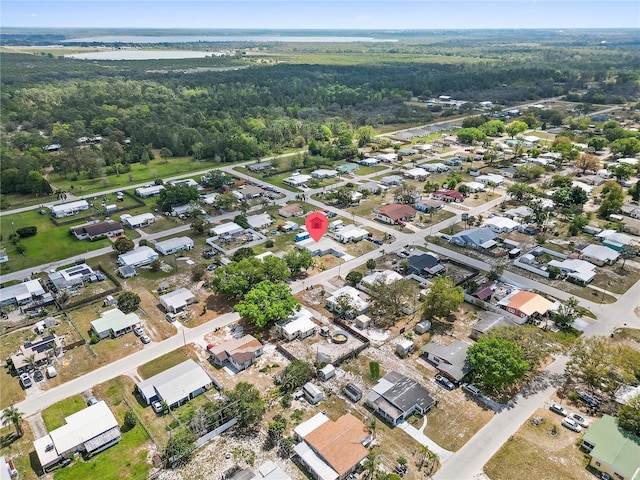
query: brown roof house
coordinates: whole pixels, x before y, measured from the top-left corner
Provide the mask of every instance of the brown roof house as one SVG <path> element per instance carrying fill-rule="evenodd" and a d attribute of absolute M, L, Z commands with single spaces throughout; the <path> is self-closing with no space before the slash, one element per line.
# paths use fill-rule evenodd
<path fill-rule="evenodd" d="M 375 210 L 375 219 L 388 224 L 395 224 L 406 221 L 412 221 L 416 214 L 416 210 L 411 206 L 403 204 L 387 204 L 389 205 L 384 205 Z"/>
<path fill-rule="evenodd" d="M 72 227 L 71 230 L 78 240 L 83 240 L 88 239 L 92 241 L 104 237 L 112 237 L 124 234 L 124 228 L 119 222 L 109 221 L 104 222 L 93 222 L 81 225 L 76 227 Z"/>
<path fill-rule="evenodd" d="M 214 364 L 221 366 L 229 366 L 237 372 L 241 371 L 251 366 L 254 362 L 263 352 L 263 346 L 257 339 L 250 335 L 246 335 L 238 339 L 230 339 L 217 346 L 208 345 L 207 349 L 211 355 Z"/>
<path fill-rule="evenodd" d="M 294 448 L 294 452 L 301 462 L 317 480 L 336 480 L 345 478 L 356 469 L 360 462 L 366 458 L 368 454 L 367 446 L 371 440 L 371 431 L 358 419 L 350 414 L 345 414 L 336 421 L 332 421 L 322 412 L 294 428 L 294 438 L 301 441 Z"/>
<path fill-rule="evenodd" d="M 544 316 L 554 305 L 553 303 L 540 295 L 532 292 L 517 290 L 505 297 L 497 304 L 508 312 L 525 319 L 537 316 Z"/>
<path fill-rule="evenodd" d="M 299 217 L 304 215 L 304 212 L 300 204 L 289 204 L 291 205 L 286 205 L 282 207 L 278 210 L 278 214 L 283 217 L 287 218 L 294 217 Z"/>

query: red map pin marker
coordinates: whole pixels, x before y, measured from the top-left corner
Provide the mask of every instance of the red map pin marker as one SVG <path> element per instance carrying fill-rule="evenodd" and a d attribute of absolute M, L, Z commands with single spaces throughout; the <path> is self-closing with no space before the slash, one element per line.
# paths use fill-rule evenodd
<path fill-rule="evenodd" d="M 320 240 L 326 231 L 329 223 L 327 217 L 323 214 L 319 212 L 313 212 L 306 217 L 305 223 L 307 230 L 312 238 L 317 242 Z"/>

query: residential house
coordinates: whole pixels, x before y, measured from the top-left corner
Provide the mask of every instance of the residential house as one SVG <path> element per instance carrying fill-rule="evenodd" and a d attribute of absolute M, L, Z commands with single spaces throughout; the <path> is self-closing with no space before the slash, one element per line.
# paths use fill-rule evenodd
<path fill-rule="evenodd" d="M 599 233 L 595 235 L 595 238 L 602 242 L 604 246 L 605 246 L 619 252 L 623 246 L 628 245 L 633 245 L 633 241 L 631 237 L 623 233 L 620 233 L 614 230 L 608 229 L 609 230 L 604 230 Z"/>
<path fill-rule="evenodd" d="M 409 272 L 420 276 L 423 275 L 431 276 L 436 275 L 445 270 L 445 267 L 441 264 L 438 256 L 430 252 L 417 255 L 412 255 L 407 258 L 409 265 Z"/>
<path fill-rule="evenodd" d="M 363 166 L 372 166 L 376 165 L 380 163 L 380 160 L 376 158 L 365 158 L 361 160 L 358 163 Z"/>
<path fill-rule="evenodd" d="M 622 214 L 636 219 L 640 219 L 640 206 L 633 204 L 624 204 L 621 208 L 621 212 Z"/>
<path fill-rule="evenodd" d="M 4 263 L 8 261 L 9 259 L 9 258 L 5 249 L 0 249 L 0 263 Z"/>
<path fill-rule="evenodd" d="M 397 224 L 403 222 L 413 221 L 417 211 L 411 206 L 403 204 L 386 204 L 388 205 L 383 205 L 375 210 L 375 219 L 388 224 Z"/>
<path fill-rule="evenodd" d="M 591 263 L 599 266 L 610 265 L 614 264 L 619 259 L 619 253 L 615 250 L 602 245 L 590 244 L 583 248 L 581 252 L 581 258 Z"/>
<path fill-rule="evenodd" d="M 462 231 L 452 236 L 450 242 L 461 247 L 480 249 L 487 249 L 491 248 L 497 244 L 496 240 L 497 236 L 490 228 L 481 227 Z"/>
<path fill-rule="evenodd" d="M 336 167 L 336 170 L 341 174 L 354 174 L 358 169 L 359 168 L 357 164 L 353 163 L 345 163 L 347 164 L 340 165 Z"/>
<path fill-rule="evenodd" d="M 358 242 L 370 236 L 369 232 L 367 230 L 357 227 L 354 225 L 344 225 L 344 226 L 335 231 L 334 234 L 335 239 L 342 243 Z"/>
<path fill-rule="evenodd" d="M 246 167 L 253 172 L 263 172 L 263 171 L 271 169 L 272 165 L 273 164 L 269 161 L 265 161 L 261 162 L 257 162 Z"/>
<path fill-rule="evenodd" d="M 91 322 L 91 331 L 101 339 L 110 338 L 116 338 L 134 330 L 132 329 L 141 323 L 141 320 L 136 313 L 133 312 L 126 314 L 117 308 L 100 313 L 100 318 Z"/>
<path fill-rule="evenodd" d="M 203 210 L 200 205 L 194 202 L 195 203 L 191 203 L 172 207 L 170 211 L 171 216 L 180 218 L 184 219 L 190 216 L 199 215 L 205 215 L 206 211 Z"/>
<path fill-rule="evenodd" d="M 594 422 L 582 437 L 582 449 L 586 451 L 590 457 L 589 466 L 600 472 L 608 474 L 608 478 L 619 480 L 633 480 L 640 477 L 640 438 L 619 426 L 616 418 L 605 414 Z M 599 478 L 605 478 L 601 474 Z"/>
<path fill-rule="evenodd" d="M 189 179 L 174 180 L 167 182 L 172 186 L 183 186 L 194 187 L 198 189 L 199 189 L 203 188 L 194 180 L 189 178 Z"/>
<path fill-rule="evenodd" d="M 151 186 L 135 188 L 135 194 L 142 198 L 150 198 L 155 196 L 159 196 L 161 191 L 165 189 L 164 185 L 149 185 Z"/>
<path fill-rule="evenodd" d="M 313 178 L 309 175 L 303 174 L 295 174 L 287 178 L 283 179 L 283 183 L 284 183 L 293 187 L 305 187 L 307 182 Z"/>
<path fill-rule="evenodd" d="M 553 303 L 540 295 L 529 291 L 514 290 L 513 292 L 503 298 L 498 302 L 498 306 L 515 315 L 527 320 L 532 317 L 538 317 L 546 315 L 554 306 Z"/>
<path fill-rule="evenodd" d="M 337 177 L 338 173 L 338 171 L 337 170 L 327 169 L 318 169 L 311 172 L 311 176 L 314 178 L 319 179 L 328 179 Z"/>
<path fill-rule="evenodd" d="M 527 206 L 519 206 L 521 207 L 514 208 L 506 211 L 503 215 L 504 217 L 509 218 L 513 220 L 517 220 L 529 218 L 532 218 L 534 214 L 533 210 Z"/>
<path fill-rule="evenodd" d="M 153 261 L 159 258 L 158 253 L 148 246 L 141 246 L 118 256 L 118 261 L 121 266 L 128 266 L 136 268 L 150 264 Z"/>
<path fill-rule="evenodd" d="M 634 235 L 640 235 L 640 219 L 628 217 L 623 217 L 622 223 L 624 224 L 623 231 Z"/>
<path fill-rule="evenodd" d="M 219 194 L 218 192 L 213 192 L 205 194 L 204 194 L 200 196 L 201 201 L 205 204 L 210 206 L 215 204 L 217 198 Z"/>
<path fill-rule="evenodd" d="M 381 379 L 377 383 L 366 396 L 365 403 L 376 413 L 395 426 L 401 423 L 416 412 L 421 415 L 426 414 L 433 405 L 434 401 L 425 388 L 413 380 L 395 371 L 391 371 Z"/>
<path fill-rule="evenodd" d="M 90 205 L 86 200 L 80 200 L 76 201 L 62 204 L 54 205 L 50 208 L 51 214 L 54 218 L 61 218 L 75 215 L 81 212 L 89 209 Z"/>
<path fill-rule="evenodd" d="M 450 167 L 443 163 L 426 163 L 428 164 L 423 164 L 422 167 L 423 168 L 429 172 L 434 173 L 441 173 L 446 172 L 450 170 Z"/>
<path fill-rule="evenodd" d="M 19 348 L 18 352 L 10 357 L 14 368 L 19 374 L 49 364 L 53 358 L 62 353 L 64 348 L 63 339 L 54 334 L 50 334 L 45 336 L 39 336 L 31 341 L 25 341 Z"/>
<path fill-rule="evenodd" d="M 479 182 L 473 181 L 469 182 L 467 182 L 463 184 L 462 185 L 468 188 L 470 193 L 474 194 L 485 191 L 486 187 L 485 188 L 485 184 Z"/>
<path fill-rule="evenodd" d="M 394 153 L 380 153 L 375 156 L 375 160 L 376 159 L 382 162 L 389 163 L 393 163 L 397 161 L 398 159 L 398 154 Z"/>
<path fill-rule="evenodd" d="M 416 210 L 422 212 L 432 212 L 444 208 L 445 202 L 439 200 L 431 199 L 421 199 L 420 201 L 413 205 Z"/>
<path fill-rule="evenodd" d="M 471 332 L 470 337 L 475 340 L 492 329 L 503 326 L 512 326 L 516 324 L 504 315 L 489 311 L 483 311 L 478 314 L 478 318 L 471 326 Z"/>
<path fill-rule="evenodd" d="M 65 424 L 33 442 L 36 454 L 43 471 L 46 472 L 51 468 L 70 456 L 78 452 L 90 457 L 118 443 L 122 438 L 117 419 L 104 401 L 99 402 L 69 416 L 65 417 Z"/>
<path fill-rule="evenodd" d="M 393 186 L 398 186 L 404 184 L 404 180 L 401 176 L 397 175 L 390 175 L 383 177 L 380 181 L 380 183 L 384 186 L 388 187 Z"/>
<path fill-rule="evenodd" d="M 0 308 L 9 305 L 25 305 L 35 300 L 43 297 L 46 293 L 41 284 L 39 278 L 35 280 L 31 280 L 13 285 L 4 288 L 0 288 Z"/>
<path fill-rule="evenodd" d="M 263 346 L 257 339 L 250 335 L 245 335 L 238 339 L 229 339 L 217 346 L 209 345 L 207 348 L 215 365 L 224 366 L 228 365 L 238 372 L 244 370 L 253 364 L 258 357 L 263 354 Z"/>
<path fill-rule="evenodd" d="M 172 292 L 163 295 L 159 297 L 160 303 L 167 313 L 177 313 L 185 309 L 189 305 L 196 301 L 195 295 L 187 288 L 180 288 Z"/>
<path fill-rule="evenodd" d="M 298 217 L 304 216 L 304 211 L 300 204 L 288 204 L 290 205 L 285 205 L 281 207 L 278 211 L 279 215 L 285 218 Z"/>
<path fill-rule="evenodd" d="M 136 388 L 148 405 L 155 401 L 166 402 L 170 409 L 176 407 L 192 399 L 210 389 L 213 383 L 212 379 L 204 368 L 191 359 L 189 359 L 181 363 L 147 379 L 137 384 Z"/>
<path fill-rule="evenodd" d="M 105 237 L 112 237 L 124 234 L 124 228 L 120 223 L 112 221 L 106 221 L 104 222 L 97 221 L 93 222 L 90 222 L 86 224 L 71 228 L 71 232 L 75 235 L 78 240 L 86 240 L 84 239 L 94 240 Z"/>
<path fill-rule="evenodd" d="M 262 196 L 264 192 L 262 188 L 254 185 L 244 185 L 235 190 L 231 192 L 239 200 L 245 200 L 254 199 Z"/>
<path fill-rule="evenodd" d="M 186 236 L 180 237 L 172 238 L 162 241 L 157 241 L 155 244 L 155 249 L 163 255 L 167 255 L 174 254 L 181 251 L 190 250 L 194 247 L 194 241 L 190 238 Z"/>
<path fill-rule="evenodd" d="M 429 175 L 429 173 L 425 169 L 420 167 L 416 167 L 409 170 L 404 173 L 404 177 L 414 180 L 421 181 L 425 181 Z"/>
<path fill-rule="evenodd" d="M 301 241 L 296 241 L 296 248 L 303 248 L 309 251 L 312 256 L 323 256 L 329 254 L 341 259 L 346 254 L 346 250 L 337 242 L 329 238 L 323 237 L 317 243 L 311 238 L 307 238 Z"/>
<path fill-rule="evenodd" d="M 404 277 L 398 273 L 392 270 L 386 270 L 382 271 L 377 271 L 363 277 L 361 281 L 359 286 L 364 290 L 370 290 L 381 282 L 387 285 L 396 281 L 404 279 Z"/>
<path fill-rule="evenodd" d="M 295 428 L 294 438 L 300 442 L 293 448 L 296 456 L 313 477 L 319 480 L 344 480 L 352 473 L 368 455 L 367 445 L 371 442 L 372 434 L 362 421 L 349 413 L 342 416 L 336 421 L 332 421 L 322 413 L 320 413 Z M 300 435 L 301 431 L 305 436 Z M 320 416 L 325 418 L 316 418 Z"/>
<path fill-rule="evenodd" d="M 281 336 L 287 340 L 290 341 L 296 338 L 303 339 L 315 334 L 317 326 L 313 321 L 313 314 L 305 308 L 301 308 L 301 309 L 285 320 L 278 324 L 278 329 Z"/>
<path fill-rule="evenodd" d="M 339 314 L 342 314 L 344 309 L 344 302 L 346 301 L 350 308 L 350 315 L 355 316 L 360 315 L 366 312 L 370 305 L 368 301 L 364 299 L 361 292 L 350 286 L 344 286 L 336 291 L 326 299 L 327 309 L 332 312 Z"/>
<path fill-rule="evenodd" d="M 256 230 L 260 230 L 268 227 L 274 223 L 274 221 L 268 213 L 263 213 L 261 214 L 251 215 L 246 217 L 247 222 L 252 229 Z"/>
<path fill-rule="evenodd" d="M 128 214 L 123 214 L 120 218 L 122 223 L 126 226 L 133 229 L 141 228 L 149 225 L 155 222 L 155 216 L 151 213 L 143 213 L 138 215 L 133 216 Z"/>
<path fill-rule="evenodd" d="M 467 359 L 467 350 L 471 345 L 465 341 L 456 340 L 448 345 L 442 345 L 435 342 L 431 342 L 422 347 L 421 351 L 423 356 L 431 363 L 432 363 L 439 372 L 454 382 L 460 383 L 466 374 L 470 372 L 472 368 Z"/>
<path fill-rule="evenodd" d="M 495 217 L 488 218 L 484 221 L 483 226 L 487 227 L 496 233 L 510 233 L 517 229 L 520 223 L 509 218 L 497 216 L 493 216 Z"/>
<path fill-rule="evenodd" d="M 571 186 L 574 187 L 572 188 L 578 187 L 584 191 L 587 195 L 587 196 L 591 196 L 592 193 L 594 189 L 594 186 L 586 184 L 586 183 L 578 181 L 573 181 Z"/>
<path fill-rule="evenodd" d="M 122 266 L 118 268 L 118 272 L 120 276 L 124 279 L 132 278 L 136 275 L 136 271 L 134 267 L 128 266 Z"/>
<path fill-rule="evenodd" d="M 476 177 L 476 181 L 483 184 L 488 185 L 494 184 L 498 186 L 503 184 L 505 180 L 503 176 L 495 174 L 484 174 Z"/>
<path fill-rule="evenodd" d="M 53 290 L 57 292 L 64 290 L 73 290 L 83 286 L 84 282 L 89 281 L 93 278 L 95 279 L 96 275 L 92 268 L 85 263 L 79 265 L 75 265 L 55 272 L 49 273 L 49 280 L 53 286 Z"/>
<path fill-rule="evenodd" d="M 594 265 L 584 260 L 574 259 L 565 259 L 561 261 L 555 260 L 548 262 L 548 266 L 559 268 L 562 274 L 566 276 L 569 280 L 584 286 L 588 284 L 592 281 L 596 274 Z"/>
<path fill-rule="evenodd" d="M 454 202 L 456 203 L 460 203 L 464 201 L 464 195 L 458 191 L 449 189 L 444 190 L 438 190 L 432 194 L 432 198 L 448 203 Z"/>
<path fill-rule="evenodd" d="M 243 227 L 233 222 L 228 222 L 216 226 L 210 229 L 210 234 L 214 237 L 232 237 L 244 232 L 245 230 Z"/>
<path fill-rule="evenodd" d="M 367 191 L 371 194 L 376 194 L 385 193 L 389 188 L 377 182 L 367 182 L 362 184 L 357 187 L 357 191 L 363 193 L 361 192 Z"/>

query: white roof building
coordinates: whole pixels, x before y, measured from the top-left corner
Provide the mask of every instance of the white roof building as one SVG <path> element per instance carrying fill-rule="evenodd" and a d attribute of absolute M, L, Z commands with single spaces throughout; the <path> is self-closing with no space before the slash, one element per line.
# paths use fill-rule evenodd
<path fill-rule="evenodd" d="M 202 195 L 201 195 L 200 199 L 201 197 L 202 202 L 208 205 L 213 205 L 219 193 L 215 192 Z"/>
<path fill-rule="evenodd" d="M 241 226 L 233 222 L 224 223 L 215 227 L 210 230 L 210 234 L 215 237 L 228 236 L 233 236 L 243 232 L 245 229 Z"/>
<path fill-rule="evenodd" d="M 505 179 L 503 176 L 495 174 L 486 174 L 476 177 L 476 181 L 484 184 L 488 184 L 493 183 L 497 185 L 500 185 L 504 183 Z"/>
<path fill-rule="evenodd" d="M 34 297 L 38 297 L 43 295 L 46 293 L 41 284 L 39 279 L 36 279 L 2 288 L 0 290 L 0 306 L 3 306 L 15 303 L 21 305 L 31 302 Z"/>
<path fill-rule="evenodd" d="M 594 265 L 586 261 L 577 259 L 566 259 L 562 261 L 553 260 L 548 262 L 548 266 L 558 267 L 567 277 L 585 285 L 592 281 L 596 274 Z"/>
<path fill-rule="evenodd" d="M 310 238 L 295 243 L 297 248 L 303 248 L 309 251 L 312 256 L 323 256 L 329 254 L 339 258 L 346 255 L 346 250 L 337 242 L 329 238 L 323 237 L 317 242 Z"/>
<path fill-rule="evenodd" d="M 423 168 L 419 167 L 417 167 L 409 170 L 404 173 L 404 176 L 408 178 L 415 179 L 425 179 L 429 176 L 429 172 Z"/>
<path fill-rule="evenodd" d="M 246 219 L 251 228 L 256 229 L 260 229 L 265 228 L 273 224 L 275 222 L 268 213 L 264 213 L 260 214 L 248 216 L 247 215 Z"/>
<path fill-rule="evenodd" d="M 140 228 L 155 222 L 155 216 L 151 213 L 143 213 L 138 215 L 132 216 L 128 214 L 123 214 L 120 218 L 122 223 L 131 228 Z"/>
<path fill-rule="evenodd" d="M 204 368 L 191 359 L 189 359 L 141 382 L 136 385 L 137 389 L 148 404 L 150 404 L 154 401 L 164 401 L 171 407 L 179 405 L 195 397 L 211 387 L 213 381 Z"/>
<path fill-rule="evenodd" d="M 392 163 L 398 160 L 398 154 L 394 153 L 380 153 L 375 156 L 375 159 L 384 162 L 388 163 Z"/>
<path fill-rule="evenodd" d="M 327 169 L 318 169 L 311 172 L 311 176 L 314 178 L 320 178 L 318 179 L 329 178 L 333 178 L 337 176 L 338 174 L 337 170 Z"/>
<path fill-rule="evenodd" d="M 511 232 L 517 228 L 521 224 L 509 218 L 496 216 L 495 217 L 489 218 L 484 221 L 484 225 L 490 228 L 493 232 L 498 233 L 507 233 Z"/>
<path fill-rule="evenodd" d="M 486 187 L 485 188 L 485 184 L 479 182 L 473 181 L 469 182 L 462 184 L 469 188 L 470 193 L 475 193 L 485 191 Z"/>
<path fill-rule="evenodd" d="M 143 198 L 147 198 L 159 195 L 161 191 L 165 189 L 164 185 L 150 185 L 152 186 L 136 188 L 135 193 L 139 196 Z"/>
<path fill-rule="evenodd" d="M 578 181 L 572 181 L 572 187 L 577 187 L 581 188 L 589 197 L 591 195 L 594 188 L 594 186 L 586 184 L 586 183 Z"/>
<path fill-rule="evenodd" d="M 396 281 L 404 278 L 402 275 L 392 270 L 383 270 L 385 271 L 374 272 L 362 278 L 361 285 L 366 288 L 371 288 L 376 282 L 380 280 L 384 280 L 384 283 L 388 285 L 389 284 Z"/>
<path fill-rule="evenodd" d="M 195 297 L 193 293 L 186 288 L 182 288 L 166 294 L 159 297 L 161 304 L 167 312 L 174 313 L 181 311 L 188 305 L 195 301 Z"/>
<path fill-rule="evenodd" d="M 364 239 L 369 236 L 369 232 L 367 230 L 357 227 L 354 225 L 345 225 L 336 230 L 334 234 L 335 238 L 342 243 L 356 242 Z"/>
<path fill-rule="evenodd" d="M 279 325 L 281 335 L 285 338 L 289 340 L 296 338 L 305 338 L 314 333 L 317 327 L 313 320 L 312 321 L 313 315 L 307 308 L 301 308 L 300 310 Z"/>
<path fill-rule="evenodd" d="M 303 174 L 296 174 L 284 179 L 283 178 L 283 183 L 285 183 L 291 186 L 298 187 L 302 186 L 312 178 L 311 176 Z"/>
<path fill-rule="evenodd" d="M 52 215 L 56 218 L 61 218 L 67 216 L 75 215 L 81 211 L 89 209 L 89 203 L 85 200 L 80 200 L 72 202 L 57 205 L 53 205 L 50 209 Z"/>
<path fill-rule="evenodd" d="M 340 298 L 344 296 L 348 297 L 349 303 L 354 310 L 356 315 L 359 315 L 365 312 L 370 306 L 369 302 L 362 298 L 362 293 L 350 286 L 344 286 L 334 292 L 331 296 L 327 298 L 327 305 L 331 311 L 340 311 Z"/>
<path fill-rule="evenodd" d="M 159 258 L 158 253 L 148 246 L 142 246 L 118 256 L 118 261 L 121 266 L 126 266 L 137 267 L 149 264 L 154 260 Z"/>
<path fill-rule="evenodd" d="M 191 250 L 194 246 L 194 241 L 190 237 L 185 236 L 181 237 L 178 237 L 156 242 L 155 249 L 162 254 L 165 255 L 173 254 L 185 250 Z"/>
<path fill-rule="evenodd" d="M 101 338 L 117 337 L 132 330 L 134 326 L 139 324 L 141 321 L 137 314 L 133 312 L 126 314 L 117 308 L 100 313 L 100 318 L 91 322 L 91 330 Z"/>
<path fill-rule="evenodd" d="M 121 435 L 116 418 L 103 400 L 67 417 L 63 426 L 52 431 L 47 435 L 34 441 L 35 450 L 41 465 L 44 470 L 58 463 L 68 454 L 75 451 L 85 451 L 89 453 L 96 453 L 119 442 Z"/>
<path fill-rule="evenodd" d="M 619 258 L 619 253 L 611 248 L 601 245 L 589 244 L 581 252 L 583 258 L 588 261 L 597 265 L 612 264 Z"/>

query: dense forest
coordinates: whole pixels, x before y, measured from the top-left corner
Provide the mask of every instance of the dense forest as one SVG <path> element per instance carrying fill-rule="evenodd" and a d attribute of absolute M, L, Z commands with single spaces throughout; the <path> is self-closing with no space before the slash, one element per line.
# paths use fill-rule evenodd
<path fill-rule="evenodd" d="M 153 148 L 168 156 L 195 156 L 198 160 L 239 161 L 306 145 L 311 141 L 326 142 L 358 127 L 424 123 L 454 114 L 453 110 L 433 111 L 407 102 L 445 94 L 471 102 L 488 100 L 505 105 L 546 97 L 565 96 L 571 101 L 601 104 L 621 103 L 638 97 L 640 73 L 637 35 L 618 36 L 616 45 L 601 45 L 597 36 L 585 35 L 564 36 L 542 35 L 539 44 L 528 43 L 523 37 L 486 33 L 484 39 L 476 34 L 412 36 L 393 44 L 293 44 L 252 46 L 230 57 L 163 61 L 81 61 L 49 54 L 2 53 L 1 76 L 2 176 L 1 193 L 49 193 L 40 173 L 50 165 L 61 175 L 74 174 L 96 178 L 111 166 L 147 161 Z M 78 139 L 102 136 L 101 144 L 83 145 Z M 60 144 L 55 155 L 44 153 L 47 145 Z M 203 67 L 234 67 L 225 71 L 197 70 Z"/>

